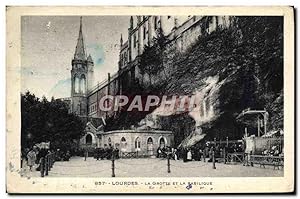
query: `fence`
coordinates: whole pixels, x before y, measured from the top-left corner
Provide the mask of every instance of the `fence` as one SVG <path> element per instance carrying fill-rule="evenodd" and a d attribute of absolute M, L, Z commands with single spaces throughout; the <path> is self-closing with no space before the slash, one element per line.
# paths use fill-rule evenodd
<path fill-rule="evenodd" d="M 265 150 L 269 150 L 269 151 L 273 148 L 271 147 L 277 146 L 280 153 L 283 151 L 284 144 L 284 140 L 283 137 L 268 138 L 262 137 L 249 137 L 245 139 L 246 143 L 246 147 L 245 151 L 249 154 L 251 150 L 253 154 L 260 154 Z"/>
<path fill-rule="evenodd" d="M 244 166 L 254 166 L 254 164 L 259 164 L 260 167 L 264 167 L 265 169 L 265 165 L 270 165 L 274 167 L 274 171 L 276 167 L 278 169 L 280 169 L 280 166 L 283 170 L 284 164 L 284 157 L 282 156 L 277 156 L 261 155 L 257 155 L 247 154 L 244 162 Z"/>
<path fill-rule="evenodd" d="M 148 162 L 143 164 L 133 164 L 129 162 L 125 162 L 121 159 L 117 159 L 116 160 L 114 156 L 112 156 L 111 161 L 111 168 L 107 168 L 99 170 L 94 171 L 96 170 L 80 173 L 76 173 L 76 176 L 86 175 L 93 174 L 104 172 L 111 170 L 111 177 L 116 177 L 116 171 L 119 171 L 128 172 L 123 169 L 127 167 L 138 166 L 142 166 L 150 164 Z M 64 172 L 55 172 L 51 171 L 52 166 L 53 167 L 54 163 L 53 158 L 56 158 L 51 154 L 52 155 L 49 154 L 43 159 L 44 163 L 41 163 L 41 173 L 41 177 L 48 176 L 52 174 L 60 175 L 64 176 L 69 175 L 71 175 Z M 198 168 L 209 165 L 210 164 L 207 160 L 204 165 L 191 167 L 189 166 L 181 166 L 173 164 L 171 164 L 171 157 L 169 153 L 167 157 L 167 158 L 163 159 L 159 158 L 152 159 L 158 162 L 162 161 L 166 161 L 166 167 L 164 168 L 166 173 L 170 173 L 175 169 L 181 169 Z M 65 167 L 67 168 L 72 167 L 76 167 L 81 168 L 85 166 L 80 165 L 76 165 L 70 166 L 72 165 L 65 166 L 57 164 L 55 164 L 57 168 L 58 167 Z M 212 169 L 216 169 L 215 158 L 214 152 L 213 152 L 211 165 Z M 153 173 L 154 171 L 153 170 L 149 171 L 149 172 Z M 95 163 L 94 165 L 100 165 L 96 163 Z M 146 173 L 148 172 L 146 171 L 142 171 Z M 91 166 L 93 165 L 89 165 L 87 166 Z"/>

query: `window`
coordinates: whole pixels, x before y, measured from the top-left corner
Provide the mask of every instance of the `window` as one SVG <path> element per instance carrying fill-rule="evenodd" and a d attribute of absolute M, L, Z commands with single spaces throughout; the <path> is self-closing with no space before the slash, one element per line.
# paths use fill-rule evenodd
<path fill-rule="evenodd" d="M 92 136 L 89 134 L 87 134 L 86 137 L 86 144 L 92 144 Z"/>
<path fill-rule="evenodd" d="M 147 140 L 147 144 L 153 144 L 153 140 L 150 136 Z"/>
<path fill-rule="evenodd" d="M 146 26 L 144 24 L 143 29 L 143 39 L 146 39 Z"/>
<path fill-rule="evenodd" d="M 85 77 L 83 74 L 80 79 L 80 83 L 79 90 L 80 93 L 85 93 L 86 89 L 86 82 Z"/>
<path fill-rule="evenodd" d="M 159 139 L 161 140 L 159 141 L 160 145 L 161 148 L 165 147 L 165 139 L 163 137 Z"/>
<path fill-rule="evenodd" d="M 136 34 L 133 35 L 134 44 L 134 48 L 136 48 Z"/>
<path fill-rule="evenodd" d="M 140 146 L 141 142 L 139 137 L 137 137 L 135 141 L 135 147 L 136 149 L 140 149 Z"/>
<path fill-rule="evenodd" d="M 121 151 L 126 151 L 127 145 L 125 137 L 123 137 L 122 136 L 120 145 L 121 147 Z"/>
<path fill-rule="evenodd" d="M 153 145 L 153 140 L 150 136 L 147 140 L 147 151 L 148 155 L 152 156 L 153 154 L 153 148 L 154 150 Z"/>
<path fill-rule="evenodd" d="M 158 20 L 156 15 L 154 18 L 154 27 L 155 31 L 157 28 L 157 24 Z"/>
<path fill-rule="evenodd" d="M 75 76 L 74 85 L 75 83 L 74 87 L 75 85 L 75 93 L 79 93 L 79 89 L 80 81 L 79 77 Z"/>

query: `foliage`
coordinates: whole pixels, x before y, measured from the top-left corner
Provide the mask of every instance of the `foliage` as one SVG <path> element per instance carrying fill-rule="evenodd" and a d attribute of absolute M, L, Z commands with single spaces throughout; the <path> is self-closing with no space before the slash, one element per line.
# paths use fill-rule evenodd
<path fill-rule="evenodd" d="M 215 138 L 224 139 L 228 136 L 231 139 L 239 139 L 243 136 L 245 124 L 241 123 L 236 120 L 236 116 L 243 110 L 247 108 L 256 109 L 266 109 L 269 114 L 269 122 L 268 130 L 283 128 L 283 17 L 233 17 L 231 27 L 224 29 L 220 28 L 208 34 L 203 34 L 194 45 L 190 46 L 184 53 L 176 51 L 172 43 L 162 36 L 154 42 L 154 46 L 146 46 L 144 52 L 141 56 L 141 72 L 151 74 L 153 78 L 166 69 L 165 81 L 161 81 L 159 86 L 154 84 L 152 89 L 147 89 L 150 93 L 161 88 L 164 92 L 159 95 L 187 95 L 191 94 L 202 86 L 206 77 L 219 76 L 219 83 L 223 82 L 219 90 L 217 98 L 219 102 L 214 108 L 218 110 L 221 114 L 214 120 L 202 126 L 203 132 L 207 134 L 206 140 Z M 175 142 L 178 143 L 192 130 L 185 125 L 189 120 L 185 114 L 183 117 L 174 116 L 165 121 L 164 128 L 175 132 Z M 125 118 L 129 118 L 131 124 L 137 123 L 146 115 L 141 115 L 137 116 L 132 113 L 122 113 L 124 116 L 117 119 L 121 125 L 130 123 Z M 253 122 L 248 123 L 248 132 L 256 130 L 257 123 Z M 188 124 L 194 125 L 193 121 Z M 207 23 L 211 22 L 209 17 Z"/>
<path fill-rule="evenodd" d="M 276 128 L 283 128 L 283 97 L 282 93 L 283 85 L 283 22 L 282 17 L 235 17 L 232 26 L 227 29 L 219 29 L 207 35 L 202 36 L 195 45 L 191 46 L 187 51 L 179 56 L 172 64 L 177 70 L 172 75 L 166 86 L 167 93 L 172 94 L 176 93 L 183 94 L 190 94 L 196 90 L 203 83 L 203 79 L 209 76 L 219 76 L 219 82 L 224 81 L 220 89 L 218 100 L 220 102 L 217 108 L 221 113 L 220 117 L 203 127 L 204 131 L 208 134 L 208 140 L 214 137 L 223 138 L 227 136 L 234 138 L 242 138 L 244 125 L 236 122 L 236 116 L 245 108 L 260 109 L 266 108 L 270 115 L 269 130 Z M 252 122 L 250 128 L 254 128 L 257 124 Z"/>
<path fill-rule="evenodd" d="M 21 140 L 22 148 L 27 147 L 31 147 L 34 143 L 46 142 L 50 141 L 51 147 L 55 148 L 59 146 L 63 147 L 73 142 L 74 139 L 78 139 L 84 131 L 84 123 L 78 117 L 73 114 L 68 113 L 68 108 L 67 104 L 60 100 L 56 100 L 52 98 L 49 102 L 44 96 L 41 100 L 34 95 L 29 92 L 24 93 L 26 94 L 21 94 Z"/>
<path fill-rule="evenodd" d="M 166 46 L 169 42 L 167 37 L 164 35 L 163 30 L 159 28 L 156 33 L 156 37 L 154 37 L 152 42 L 151 45 L 145 45 L 144 50 L 141 56 L 140 67 L 139 67 L 142 74 L 147 74 L 149 75 L 150 83 L 151 86 L 152 82 L 152 77 L 155 76 L 159 75 L 159 73 L 163 72 L 165 80 L 167 77 L 164 65 L 164 57 L 166 56 L 165 52 L 166 50 Z"/>

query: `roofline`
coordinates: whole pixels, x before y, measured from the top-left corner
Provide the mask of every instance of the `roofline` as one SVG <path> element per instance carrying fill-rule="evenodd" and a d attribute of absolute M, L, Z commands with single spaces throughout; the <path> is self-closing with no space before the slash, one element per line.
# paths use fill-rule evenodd
<path fill-rule="evenodd" d="M 164 134 L 175 134 L 171 131 L 155 130 L 113 130 L 115 131 L 111 131 L 99 133 L 96 134 L 106 135 L 116 133 L 146 133 L 155 134 L 159 133 Z"/>

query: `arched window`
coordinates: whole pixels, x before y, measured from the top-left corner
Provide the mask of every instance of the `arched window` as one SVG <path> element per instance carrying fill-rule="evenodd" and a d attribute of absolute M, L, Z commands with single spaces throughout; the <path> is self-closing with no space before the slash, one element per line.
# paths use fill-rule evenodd
<path fill-rule="evenodd" d="M 128 63 L 127 62 L 127 53 L 125 52 L 124 60 L 124 64 Z"/>
<path fill-rule="evenodd" d="M 159 144 L 160 142 L 160 147 L 165 147 L 165 139 L 163 138 L 164 137 L 160 138 Z"/>
<path fill-rule="evenodd" d="M 86 144 L 92 144 L 92 136 L 89 134 L 87 134 L 86 137 Z"/>
<path fill-rule="evenodd" d="M 80 88 L 80 93 L 85 93 L 86 89 L 86 82 L 85 75 L 82 75 L 80 79 L 80 86 L 79 90 Z"/>
<path fill-rule="evenodd" d="M 150 136 L 147 140 L 147 144 L 153 144 L 153 140 Z"/>
<path fill-rule="evenodd" d="M 127 143 L 125 137 L 122 137 L 121 140 L 121 145 L 120 143 L 121 149 L 121 151 L 126 151 L 127 145 Z"/>
<path fill-rule="evenodd" d="M 74 80 L 74 84 L 75 88 L 73 89 L 75 89 L 75 93 L 79 93 L 79 87 L 80 81 L 79 77 L 75 76 Z"/>
<path fill-rule="evenodd" d="M 157 25 L 158 21 L 158 17 L 156 15 L 154 18 L 154 29 L 156 30 L 158 26 Z"/>
<path fill-rule="evenodd" d="M 140 139 L 138 136 L 135 141 L 135 147 L 136 149 L 140 149 L 141 145 L 140 147 L 141 143 Z"/>
<path fill-rule="evenodd" d="M 147 140 L 147 151 L 148 155 L 152 156 L 153 154 L 153 140 L 150 136 Z"/>
<path fill-rule="evenodd" d="M 143 38 L 145 41 L 146 37 L 146 25 L 144 25 L 143 28 Z"/>
<path fill-rule="evenodd" d="M 137 40 L 136 34 L 134 32 L 133 37 L 133 44 L 134 48 L 136 48 Z"/>

